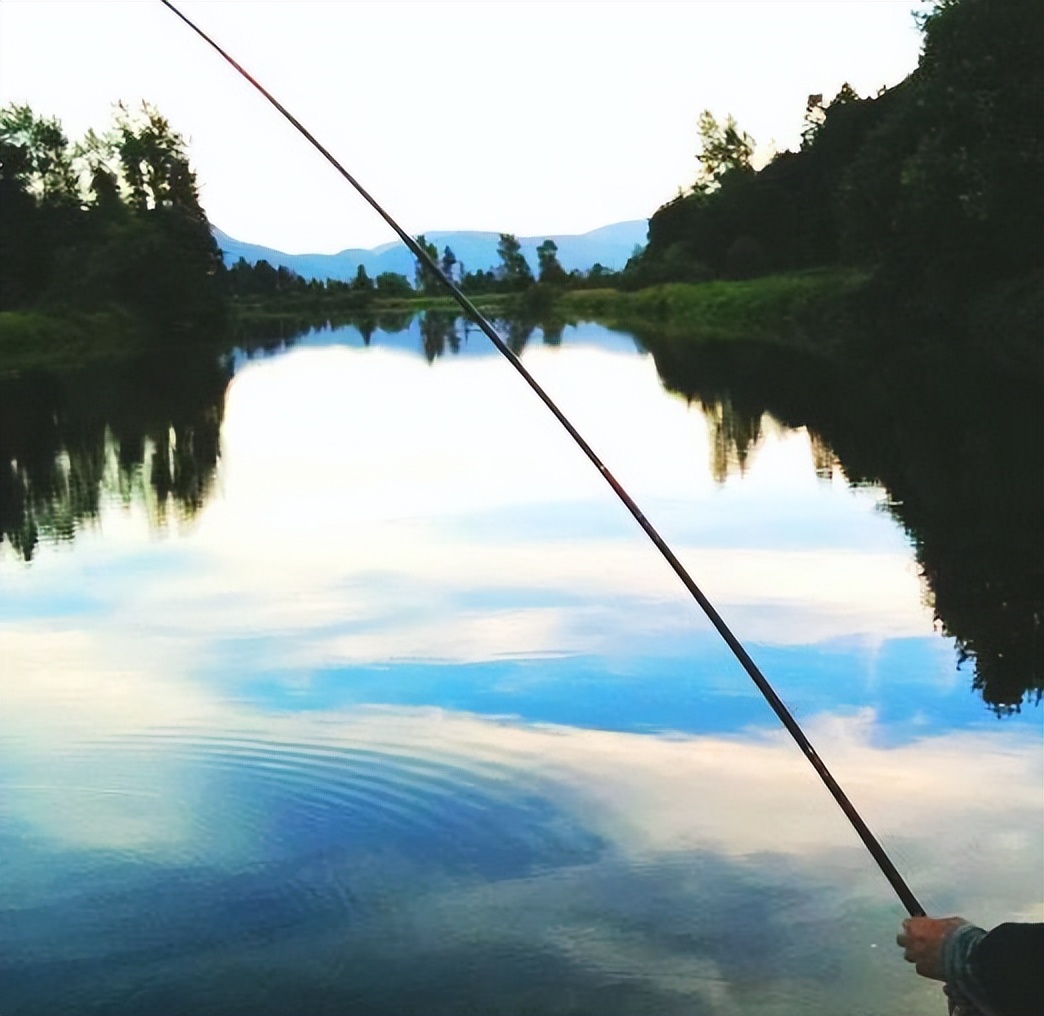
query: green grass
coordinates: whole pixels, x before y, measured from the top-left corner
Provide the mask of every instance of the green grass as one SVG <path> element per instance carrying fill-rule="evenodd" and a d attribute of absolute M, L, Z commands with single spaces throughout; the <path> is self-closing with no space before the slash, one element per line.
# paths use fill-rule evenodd
<path fill-rule="evenodd" d="M 564 294 L 558 308 L 569 316 L 590 317 L 607 324 L 624 328 L 639 324 L 676 337 L 723 340 L 743 339 L 805 345 L 829 346 L 842 340 L 847 301 L 869 278 L 865 272 L 847 269 L 825 269 L 749 280 L 664 284 L 633 292 L 610 290 L 575 291 Z"/>
<path fill-rule="evenodd" d="M 142 347 L 142 337 L 139 326 L 128 314 L 115 310 L 61 314 L 33 310 L 0 312 L 0 375 L 42 368 L 67 368 L 105 360 L 122 358 L 140 351 Z"/>
<path fill-rule="evenodd" d="M 853 270 L 827 269 L 747 280 L 665 284 L 630 293 L 608 289 L 563 292 L 552 310 L 566 319 L 591 319 L 612 326 L 650 331 L 672 338 L 767 341 L 827 350 L 845 339 L 846 300 L 866 282 L 867 274 Z M 121 358 L 155 347 L 156 337 L 150 337 L 128 312 L 115 308 L 96 312 L 0 311 L 0 373 L 8 374 L 38 368 L 65 368 Z M 337 306 L 335 301 L 291 301 L 283 305 L 263 301 L 235 303 L 233 313 L 240 338 L 249 337 L 251 326 L 280 321 L 303 327 L 322 321 L 345 323 L 382 314 L 427 310 L 456 311 L 457 303 L 450 297 L 422 297 L 374 302 L 367 307 Z M 512 297 L 495 293 L 474 298 L 479 307 L 494 315 L 512 312 Z"/>
<path fill-rule="evenodd" d="M 346 322 L 379 315 L 383 312 L 421 311 L 426 310 L 451 311 L 460 309 L 456 301 L 452 296 L 419 296 L 382 299 L 377 298 L 363 304 L 356 299 L 317 298 L 307 295 L 301 296 L 293 295 L 285 299 L 275 300 L 260 299 L 234 300 L 232 304 L 235 319 L 242 324 L 288 318 L 319 322 L 329 320 Z M 470 298 L 481 309 L 495 311 L 501 309 L 510 298 L 502 294 L 487 294 Z"/>
<path fill-rule="evenodd" d="M 123 308 L 113 307 L 98 311 L 37 309 L 0 312 L 0 376 L 40 369 L 71 369 L 95 363 L 119 360 L 158 348 L 162 344 L 183 344 L 190 339 L 158 336 Z M 458 306 L 451 297 L 419 297 L 408 299 L 376 300 L 366 307 L 333 301 L 295 300 L 279 303 L 262 301 L 236 302 L 232 305 L 235 330 L 227 336 L 227 343 L 250 338 L 251 326 L 257 326 L 262 331 L 272 323 L 285 322 L 288 328 L 305 330 L 316 324 L 331 321 L 335 324 L 349 323 L 384 313 L 399 314 L 425 310 L 458 311 Z M 495 294 L 476 298 L 475 303 L 489 312 L 496 313 L 504 307 L 507 297 Z"/>
<path fill-rule="evenodd" d="M 399 309 L 460 311 L 460 306 L 454 297 L 448 295 L 444 296 L 424 296 L 394 301 L 387 301 L 375 304 L 375 309 Z M 495 312 L 504 308 L 511 301 L 511 296 L 507 294 L 481 294 L 468 297 L 479 310 Z"/>

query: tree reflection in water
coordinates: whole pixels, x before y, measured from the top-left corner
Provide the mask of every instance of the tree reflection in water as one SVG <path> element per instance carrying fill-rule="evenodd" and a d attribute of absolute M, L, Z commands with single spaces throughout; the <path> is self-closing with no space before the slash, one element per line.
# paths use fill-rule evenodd
<path fill-rule="evenodd" d="M 734 469 L 745 474 L 749 458 L 756 449 L 762 436 L 763 413 L 735 405 L 730 397 L 726 396 L 718 401 L 700 403 L 702 411 L 707 423 L 710 442 L 711 473 L 717 483 L 723 483 Z"/>
<path fill-rule="evenodd" d="M 960 661 L 974 663 L 973 685 L 991 707 L 1002 713 L 1041 697 L 1044 570 L 1044 429 L 1039 391 L 1031 385 L 924 363 L 872 368 L 744 342 L 696 342 L 643 332 L 636 337 L 652 352 L 665 386 L 700 404 L 710 428 L 712 473 L 719 482 L 747 467 L 763 435 L 766 413 L 787 427 L 808 429 L 818 476 L 831 477 L 839 464 L 851 484 L 881 484 L 889 493 L 889 510 L 911 537 L 941 631 L 956 639 Z M 164 524 L 170 512 L 189 517 L 203 506 L 216 474 L 225 390 L 233 372 L 232 358 L 185 350 L 104 367 L 0 379 L 0 448 L 4 465 L 0 495 L 0 536 L 28 561 L 41 539 L 67 540 L 98 516 L 103 500 L 140 501 L 155 524 Z M 429 311 L 420 316 L 420 352 L 430 363 L 468 340 L 468 327 L 450 313 Z M 390 333 L 408 326 L 413 314 L 402 312 L 363 320 L 358 327 L 367 346 L 377 329 Z M 512 349 L 521 353 L 537 325 L 533 322 L 500 323 Z M 261 351 L 281 350 L 295 341 L 283 323 L 258 336 Z M 560 342 L 560 324 L 543 327 L 545 344 Z"/>
<path fill-rule="evenodd" d="M 231 361 L 209 352 L 187 350 L 146 356 L 116 364 L 59 373 L 40 372 L 0 380 L 0 448 L 4 469 L 0 506 L 0 534 L 26 561 L 31 560 L 40 539 L 68 540 L 98 516 L 102 501 L 140 502 L 155 525 L 165 524 L 170 512 L 189 517 L 203 506 L 212 483 L 218 458 L 225 389 L 232 375 Z"/>
<path fill-rule="evenodd" d="M 1024 701 L 1039 701 L 1043 690 L 1041 637 L 1044 614 L 1044 430 L 1040 390 L 1032 384 L 939 363 L 912 362 L 885 367 L 828 360 L 775 347 L 739 342 L 701 342 L 642 332 L 638 337 L 653 355 L 666 387 L 702 404 L 710 424 L 714 474 L 721 482 L 731 467 L 742 470 L 760 436 L 762 415 L 768 413 L 785 426 L 809 430 L 818 474 L 829 477 L 837 461 L 851 484 L 881 484 L 889 492 L 889 510 L 911 537 L 940 629 L 957 641 L 959 663 L 974 662 L 973 685 L 997 712 L 1017 710 Z"/>
<path fill-rule="evenodd" d="M 460 349 L 460 337 L 457 331 L 457 314 L 453 312 L 427 310 L 419 316 L 419 321 L 424 354 L 429 364 L 433 363 L 436 358 L 442 356 L 448 347 L 453 354 L 458 353 Z"/>

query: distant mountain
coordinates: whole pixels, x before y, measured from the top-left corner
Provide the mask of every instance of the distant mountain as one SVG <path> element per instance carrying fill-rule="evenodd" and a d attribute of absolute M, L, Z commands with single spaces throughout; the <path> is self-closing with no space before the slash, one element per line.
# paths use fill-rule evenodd
<path fill-rule="evenodd" d="M 414 259 L 402 242 L 388 243 L 372 249 L 348 248 L 336 254 L 288 254 L 274 249 L 237 240 L 215 227 L 211 228 L 227 265 L 232 265 L 242 257 L 252 264 L 263 259 L 275 267 L 285 266 L 304 278 L 350 280 L 354 278 L 360 263 L 372 279 L 383 272 L 397 272 L 413 281 Z M 596 262 L 612 270 L 622 269 L 637 246 L 645 246 L 648 220 L 635 220 L 604 226 L 583 234 L 518 237 L 523 253 L 535 274 L 537 269 L 536 247 L 547 238 L 557 244 L 559 260 L 566 271 L 588 271 Z M 440 254 L 447 245 L 467 271 L 490 270 L 498 265 L 497 247 L 499 236 L 496 232 L 434 231 L 425 234 L 427 240 L 438 248 Z"/>

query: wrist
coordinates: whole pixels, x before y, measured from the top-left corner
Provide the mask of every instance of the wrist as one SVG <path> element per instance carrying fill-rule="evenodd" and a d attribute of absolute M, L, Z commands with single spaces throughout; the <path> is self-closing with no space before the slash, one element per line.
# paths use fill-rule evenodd
<path fill-rule="evenodd" d="M 940 954 L 941 967 L 944 981 L 961 994 L 972 999 L 981 995 L 981 987 L 974 963 L 974 954 L 979 944 L 986 935 L 984 929 L 966 922 L 950 928 L 943 939 Z"/>

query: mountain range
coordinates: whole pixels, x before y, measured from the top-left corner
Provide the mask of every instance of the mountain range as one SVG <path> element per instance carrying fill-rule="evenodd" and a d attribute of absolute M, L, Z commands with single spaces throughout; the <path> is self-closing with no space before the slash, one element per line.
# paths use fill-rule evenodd
<path fill-rule="evenodd" d="M 402 242 L 395 241 L 370 249 L 349 248 L 334 254 L 289 254 L 274 249 L 237 240 L 216 227 L 211 227 L 226 264 L 230 266 L 242 258 L 252 264 L 263 259 L 274 267 L 286 267 L 306 279 L 349 281 L 355 277 L 359 265 L 363 265 L 368 276 L 374 278 L 384 272 L 396 272 L 413 280 L 415 259 Z M 558 259 L 566 271 L 587 271 L 597 263 L 612 271 L 622 269 L 637 247 L 645 246 L 648 220 L 633 220 L 604 226 L 583 234 L 518 237 L 522 251 L 535 274 L 537 270 L 536 247 L 546 239 L 552 239 L 558 247 Z M 456 231 L 434 231 L 425 234 L 426 240 L 437 247 L 440 255 L 448 245 L 465 271 L 491 270 L 501 263 L 497 253 L 499 234 L 495 232 Z"/>

